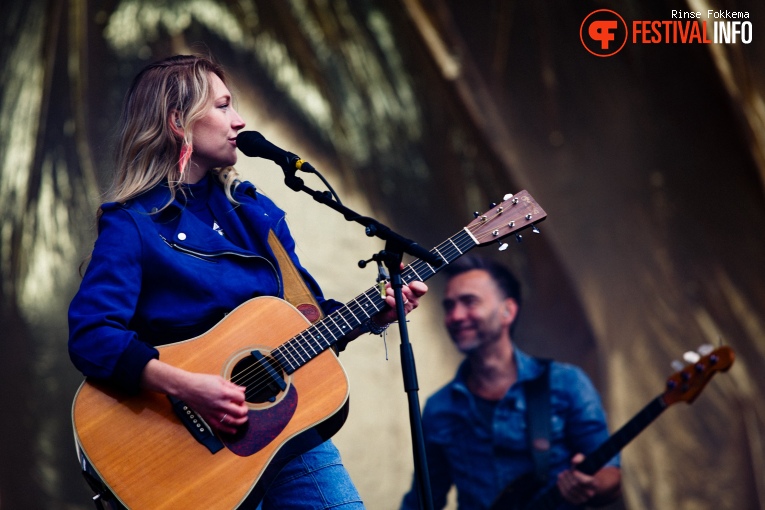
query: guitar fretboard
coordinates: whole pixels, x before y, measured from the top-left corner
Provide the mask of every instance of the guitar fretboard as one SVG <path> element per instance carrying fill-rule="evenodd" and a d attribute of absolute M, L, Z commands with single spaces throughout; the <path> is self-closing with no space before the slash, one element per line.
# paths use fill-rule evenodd
<path fill-rule="evenodd" d="M 287 374 L 291 374 L 313 358 L 333 345 L 340 339 L 384 308 L 386 303 L 376 285 L 357 296 L 352 300 L 275 349 L 271 353 L 273 357 Z M 402 271 L 402 279 L 405 284 L 415 281 L 425 281 L 478 244 L 466 228 L 429 251 L 444 261 L 438 269 L 426 262 L 419 259 L 404 267 Z"/>
<path fill-rule="evenodd" d="M 658 396 L 647 405 L 636 415 L 616 432 L 612 436 L 609 440 L 604 443 L 588 455 L 584 461 L 579 465 L 577 469 L 582 472 L 589 475 L 593 475 L 609 461 L 630 442 L 638 435 L 666 409 L 666 405 L 663 400 L 662 396 Z"/>

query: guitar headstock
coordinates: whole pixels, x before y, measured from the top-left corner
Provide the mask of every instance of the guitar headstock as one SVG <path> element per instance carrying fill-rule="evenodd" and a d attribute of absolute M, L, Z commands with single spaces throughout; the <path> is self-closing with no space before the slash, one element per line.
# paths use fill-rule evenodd
<path fill-rule="evenodd" d="M 483 214 L 477 216 L 466 228 L 473 236 L 479 245 L 485 245 L 499 240 L 513 233 L 529 227 L 533 227 L 547 216 L 545 212 L 536 202 L 527 191 L 523 190 L 513 195 L 506 195 L 501 203 L 494 206 Z"/>
<path fill-rule="evenodd" d="M 687 365 L 681 370 L 671 376 L 667 381 L 667 388 L 662 397 L 665 404 L 670 405 L 682 401 L 692 403 L 700 393 L 715 373 L 727 371 L 734 362 L 735 356 L 733 349 L 728 346 L 723 346 L 716 349 L 694 362 Z"/>

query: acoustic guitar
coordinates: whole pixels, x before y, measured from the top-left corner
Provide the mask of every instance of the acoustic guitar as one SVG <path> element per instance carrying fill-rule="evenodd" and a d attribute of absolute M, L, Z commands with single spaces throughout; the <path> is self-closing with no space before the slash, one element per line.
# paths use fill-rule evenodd
<path fill-rule="evenodd" d="M 332 436 L 344 424 L 350 390 L 346 375 L 331 346 L 386 305 L 377 286 L 372 287 L 312 326 L 294 306 L 275 297 L 258 297 L 244 302 L 205 334 L 188 340 L 158 347 L 162 361 L 191 372 L 218 374 L 246 388 L 249 417 L 246 427 L 234 436 L 214 434 L 201 417 L 184 403 L 155 392 L 143 391 L 136 395 L 124 394 L 101 382 L 85 379 L 74 399 L 72 416 L 76 445 L 108 490 L 129 509 L 234 508 L 244 503 L 257 503 L 290 454 L 301 453 Z M 459 232 L 430 251 L 445 262 L 438 268 L 418 259 L 402 269 L 403 282 L 424 281 L 474 247 L 500 241 L 504 237 L 530 227 L 537 231 L 535 224 L 546 218 L 546 212 L 523 190 L 478 216 Z"/>
<path fill-rule="evenodd" d="M 706 354 L 673 375 L 667 380 L 666 390 L 655 398 L 600 446 L 586 456 L 585 460 L 577 466 L 577 470 L 588 475 L 593 475 L 657 418 L 667 407 L 681 401 L 692 403 L 698 396 L 715 373 L 728 371 L 735 359 L 734 350 L 728 346 L 722 346 Z M 564 502 L 556 484 L 539 493 L 541 486 L 535 481 L 534 474 L 530 473 L 509 484 L 490 506 L 490 510 L 555 510 Z M 710 350 L 706 348 L 702 352 Z"/>

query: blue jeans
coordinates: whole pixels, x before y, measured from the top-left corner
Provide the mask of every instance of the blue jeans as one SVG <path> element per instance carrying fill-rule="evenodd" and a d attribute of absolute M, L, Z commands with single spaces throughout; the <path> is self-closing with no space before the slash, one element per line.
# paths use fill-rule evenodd
<path fill-rule="evenodd" d="M 295 509 L 314 510 L 338 509 L 349 510 L 364 510 L 364 505 L 347 471 L 343 465 L 339 452 L 332 442 L 329 440 L 292 460 L 284 467 L 266 493 L 259 510 Z"/>

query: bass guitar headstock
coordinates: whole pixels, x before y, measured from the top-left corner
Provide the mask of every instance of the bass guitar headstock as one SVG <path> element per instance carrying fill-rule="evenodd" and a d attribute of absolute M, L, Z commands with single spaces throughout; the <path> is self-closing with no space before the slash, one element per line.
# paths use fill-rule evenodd
<path fill-rule="evenodd" d="M 681 401 L 692 403 L 701 392 L 712 377 L 718 372 L 725 372 L 732 366 L 735 356 L 733 349 L 728 346 L 722 346 L 691 362 L 667 380 L 667 388 L 661 399 L 668 406 Z"/>

